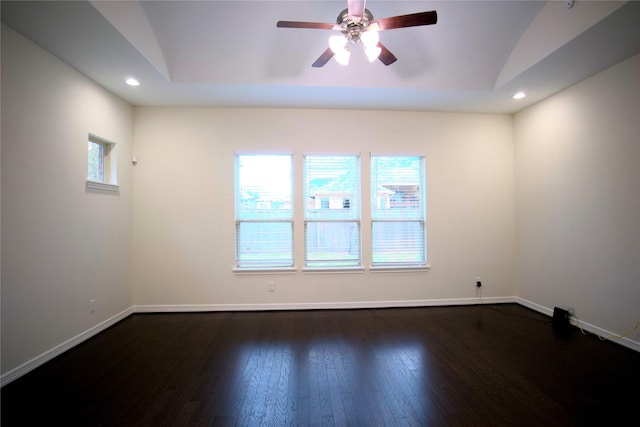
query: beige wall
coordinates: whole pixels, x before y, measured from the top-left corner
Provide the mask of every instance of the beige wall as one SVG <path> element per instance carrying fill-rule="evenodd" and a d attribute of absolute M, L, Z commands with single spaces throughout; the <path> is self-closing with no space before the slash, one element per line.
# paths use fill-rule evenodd
<path fill-rule="evenodd" d="M 514 296 L 514 209 L 512 119 L 507 115 L 307 110 L 186 108 L 135 108 L 135 154 L 140 158 L 134 173 L 136 188 L 134 199 L 134 302 L 138 305 L 239 305 L 360 303 L 364 302 L 476 298 L 475 276 L 483 279 L 483 298 Z M 368 189 L 368 152 L 418 153 L 426 155 L 427 185 L 428 255 L 431 270 L 427 272 L 335 274 L 234 275 L 234 156 L 236 152 L 293 152 L 297 163 L 295 195 L 301 201 L 301 161 L 303 153 L 361 153 L 363 161 L 362 188 Z M 296 265 L 303 268 L 302 212 L 298 210 L 294 230 Z M 363 228 L 363 257 L 367 267 L 369 230 Z M 267 281 L 275 281 L 276 292 L 267 292 Z"/>
<path fill-rule="evenodd" d="M 517 276 L 517 295 L 546 307 L 572 307 L 579 319 L 606 330 L 619 334 L 629 330 L 640 318 L 640 85 L 640 54 L 629 59 L 552 97 L 514 116 L 518 271 Z M 629 338 L 640 343 L 640 331 L 636 330 Z"/>
<path fill-rule="evenodd" d="M 6 372 L 95 326 L 131 306 L 132 169 L 130 164 L 132 141 L 132 107 L 122 101 L 2 24 L 2 231 L 2 313 L 2 373 Z M 89 192 L 84 188 L 87 171 L 87 138 L 89 131 L 117 143 L 118 179 L 121 186 L 119 194 Z M 90 313 L 89 302 L 96 299 L 96 312 Z"/>

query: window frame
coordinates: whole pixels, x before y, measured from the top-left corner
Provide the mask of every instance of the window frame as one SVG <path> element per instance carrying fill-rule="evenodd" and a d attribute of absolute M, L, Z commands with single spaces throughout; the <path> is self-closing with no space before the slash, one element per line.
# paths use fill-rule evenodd
<path fill-rule="evenodd" d="M 403 270 L 409 271 L 426 270 L 430 268 L 428 261 L 427 228 L 426 199 L 426 156 L 421 154 L 375 153 L 370 153 L 369 160 L 369 183 L 370 205 L 369 211 L 370 229 L 370 271 Z M 414 210 L 418 215 L 404 217 L 398 214 L 385 216 L 380 215 L 381 210 L 378 204 L 378 179 L 374 175 L 377 171 L 376 158 L 417 158 L 419 162 L 418 180 L 419 208 Z M 375 261 L 376 257 L 375 250 L 376 246 L 375 239 L 375 228 L 377 224 L 386 223 L 390 224 L 417 223 L 421 225 L 421 253 L 424 259 L 417 262 L 412 260 L 386 261 Z"/>
<path fill-rule="evenodd" d="M 292 153 L 242 153 L 236 152 L 234 155 L 234 208 L 235 230 L 234 271 L 247 273 L 258 272 L 278 272 L 295 271 L 295 245 L 294 212 L 295 208 L 294 181 L 294 157 Z M 272 217 L 242 218 L 241 201 L 240 158 L 244 156 L 249 157 L 288 157 L 290 165 L 290 178 L 289 185 L 290 199 L 290 205 L 289 214 L 281 217 Z M 284 262 L 276 261 L 269 263 L 264 259 L 253 262 L 246 260 L 241 260 L 240 247 L 240 231 L 243 224 L 270 224 L 282 223 L 288 223 L 290 226 L 290 253 L 291 257 Z"/>
<path fill-rule="evenodd" d="M 358 153 L 305 153 L 302 157 L 303 180 L 302 182 L 303 188 L 304 258 L 304 271 L 311 272 L 352 271 L 363 271 L 362 222 L 362 190 L 361 186 L 362 180 L 361 174 L 362 170 L 362 156 Z M 319 206 L 312 209 L 308 208 L 307 203 L 312 199 L 309 184 L 309 158 L 324 158 L 336 158 L 351 159 L 355 167 L 355 179 L 351 184 L 355 194 L 347 194 L 347 199 L 343 196 L 340 200 L 332 195 L 321 197 Z M 356 229 L 357 248 L 357 258 L 315 259 L 310 259 L 309 246 L 309 234 L 312 224 L 329 227 L 339 223 L 345 223 L 354 225 Z M 338 208 L 330 207 L 341 205 L 343 209 L 348 209 L 351 215 L 341 215 Z M 325 218 L 318 213 L 326 209 L 331 211 Z"/>
<path fill-rule="evenodd" d="M 430 269 L 428 262 L 426 179 L 426 158 L 425 154 L 369 153 L 368 163 L 361 153 L 348 152 L 338 153 L 307 153 L 250 151 L 234 153 L 234 177 L 235 263 L 233 271 L 240 274 L 294 274 L 298 272 L 313 274 L 334 273 L 343 274 L 369 272 L 399 272 L 426 271 Z M 242 156 L 288 156 L 290 163 L 290 209 L 286 218 L 279 216 L 268 218 L 239 219 L 238 214 L 240 199 L 238 159 Z M 375 157 L 416 157 L 420 162 L 417 184 L 395 182 L 394 185 L 419 185 L 420 216 L 405 216 L 400 209 L 388 218 L 381 218 L 374 208 L 377 203 L 376 188 L 380 182 L 388 181 L 388 177 L 374 176 Z M 291 262 L 276 265 L 243 263 L 239 261 L 239 224 L 247 222 L 284 222 L 290 224 L 290 245 Z M 310 191 L 307 161 L 308 157 L 352 157 L 355 162 L 355 177 L 354 194 L 342 190 L 342 199 L 335 198 L 335 194 L 316 194 L 317 202 L 314 209 L 320 210 L 324 207 L 334 211 L 328 216 L 309 215 L 307 211 Z M 325 224 L 329 227 L 338 222 L 354 223 L 357 231 L 357 258 L 335 260 L 324 264 L 315 259 L 309 259 L 308 235 L 310 224 Z M 382 222 L 419 222 L 421 236 L 418 248 L 419 262 L 403 260 L 392 262 L 374 262 L 376 244 L 373 237 L 380 232 L 373 229 Z M 404 234 L 400 229 L 400 236 L 413 236 L 416 225 L 407 225 L 409 234 Z M 345 217 L 337 205 L 352 212 L 355 207 L 355 215 Z M 394 251 L 394 242 L 402 239 L 389 239 L 391 251 Z M 412 243 L 408 244 L 406 253 L 411 253 Z M 414 200 L 406 197 L 395 203 Z M 303 260 L 302 266 L 296 266 L 296 260 Z M 336 180 L 335 175 L 320 176 Z M 343 252 L 350 255 L 352 246 Z M 342 182 L 354 185 L 345 178 Z M 369 204 L 368 209 L 363 210 L 363 205 Z M 410 193 L 404 188 L 403 193 Z M 335 235 L 342 236 L 334 231 Z"/>
<path fill-rule="evenodd" d="M 86 187 L 89 189 L 115 192 L 119 192 L 119 186 L 117 183 L 117 162 L 115 152 L 116 143 L 91 133 L 88 133 L 87 144 L 96 144 L 102 147 L 103 151 L 102 161 L 103 179 L 101 180 L 92 179 L 89 175 L 89 163 L 90 161 L 88 153 L 86 164 L 87 170 Z"/>

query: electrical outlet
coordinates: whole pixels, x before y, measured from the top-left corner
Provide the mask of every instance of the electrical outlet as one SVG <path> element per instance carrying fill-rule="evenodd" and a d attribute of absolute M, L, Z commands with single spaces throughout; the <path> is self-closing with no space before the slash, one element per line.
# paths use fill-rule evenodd
<path fill-rule="evenodd" d="M 89 311 L 90 313 L 94 313 L 96 309 L 96 301 L 95 299 L 91 299 L 90 301 L 89 299 Z"/>
<path fill-rule="evenodd" d="M 479 277 L 475 277 L 475 283 L 477 288 L 481 288 L 482 286 L 481 278 Z"/>
<path fill-rule="evenodd" d="M 267 282 L 268 292 L 275 292 L 275 282 L 273 281 L 269 281 Z"/>

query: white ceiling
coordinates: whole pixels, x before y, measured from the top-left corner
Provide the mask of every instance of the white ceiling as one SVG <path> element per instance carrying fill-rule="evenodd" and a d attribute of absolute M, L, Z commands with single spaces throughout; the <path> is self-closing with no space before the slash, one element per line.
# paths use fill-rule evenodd
<path fill-rule="evenodd" d="M 598 1 L 578 1 L 568 12 L 567 1 L 367 1 L 367 8 L 378 18 L 431 10 L 438 11 L 437 25 L 388 30 L 380 33 L 381 41 L 399 60 L 386 68 L 381 62 L 368 63 L 362 52 L 354 48 L 350 65 L 345 68 L 332 60 L 321 69 L 310 66 L 327 47 L 328 30 L 276 28 L 277 20 L 334 22 L 347 1 L 322 0 L 142 1 L 1 1 L 2 21 L 133 105 L 163 105 L 253 107 L 336 108 L 513 113 L 639 52 L 640 48 L 640 2 Z M 123 81 L 132 75 L 142 82 L 137 88 L 127 86 Z M 517 90 L 525 90 L 529 96 L 517 102 L 510 97 Z"/>

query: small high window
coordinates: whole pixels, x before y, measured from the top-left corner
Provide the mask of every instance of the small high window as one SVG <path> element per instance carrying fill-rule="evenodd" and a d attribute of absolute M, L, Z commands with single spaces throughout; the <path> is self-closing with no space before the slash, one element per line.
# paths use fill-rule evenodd
<path fill-rule="evenodd" d="M 96 189 L 118 191 L 116 168 L 116 163 L 112 153 L 115 146 L 115 143 L 89 133 L 88 140 L 87 187 Z"/>

